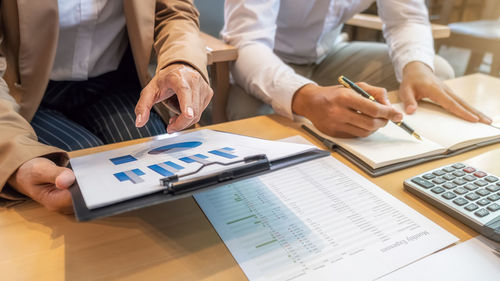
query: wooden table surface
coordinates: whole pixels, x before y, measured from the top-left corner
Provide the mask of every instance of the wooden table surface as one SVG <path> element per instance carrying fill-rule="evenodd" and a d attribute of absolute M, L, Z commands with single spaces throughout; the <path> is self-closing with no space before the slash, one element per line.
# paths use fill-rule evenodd
<path fill-rule="evenodd" d="M 77 223 L 73 217 L 47 211 L 36 203 L 30 201 L 13 207 L 0 209 L 0 280 L 246 280 L 245 276 L 192 197 L 91 222 Z M 489 163 L 490 167 L 499 166 L 496 161 L 497 157 L 487 157 L 500 152 L 500 143 L 478 149 L 450 158 L 431 162 L 372 179 L 336 153 L 332 155 L 388 192 L 464 241 L 476 235 L 475 231 L 405 191 L 402 184 L 405 179 L 427 170 L 451 163 L 464 160 L 482 154 L 484 159 L 479 159 L 476 164 Z M 320 143 L 303 132 L 297 125 L 286 119 L 278 116 L 262 116 L 253 118 L 215 125 L 207 128 L 275 140 L 299 134 L 320 147 Z M 144 139 L 73 152 L 72 157 L 115 148 L 144 141 Z M 473 81 L 477 91 L 477 83 L 498 83 L 500 80 L 480 75 Z M 486 92 L 489 87 L 483 85 Z"/>

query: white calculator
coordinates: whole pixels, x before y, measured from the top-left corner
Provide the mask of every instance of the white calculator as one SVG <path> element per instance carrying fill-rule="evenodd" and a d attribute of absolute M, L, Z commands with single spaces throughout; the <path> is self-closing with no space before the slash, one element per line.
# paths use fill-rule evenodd
<path fill-rule="evenodd" d="M 500 242 L 500 181 L 499 176 L 494 175 L 462 163 L 457 163 L 432 170 L 406 180 L 404 183 L 405 189 L 454 217 L 483 235 L 495 241 Z"/>

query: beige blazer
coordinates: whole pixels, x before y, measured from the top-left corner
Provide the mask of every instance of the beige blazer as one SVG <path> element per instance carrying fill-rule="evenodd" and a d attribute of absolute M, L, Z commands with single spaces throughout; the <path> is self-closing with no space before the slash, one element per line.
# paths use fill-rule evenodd
<path fill-rule="evenodd" d="M 68 158 L 67 154 L 59 149 L 40 144 L 29 122 L 38 108 L 48 83 L 55 56 L 58 39 L 58 9 L 57 0 L 1 0 L 0 5 L 0 76 L 4 77 L 0 81 L 0 192 L 8 179 L 21 164 L 36 157 L 43 156 L 49 157 L 61 165 L 66 165 Z M 158 70 L 174 62 L 184 62 L 196 68 L 208 82 L 206 67 L 206 55 L 203 44 L 199 36 L 198 23 L 198 13 L 191 0 L 123 0 L 127 30 L 138 76 L 143 86 L 149 81 L 148 66 L 154 49 L 157 55 Z"/>

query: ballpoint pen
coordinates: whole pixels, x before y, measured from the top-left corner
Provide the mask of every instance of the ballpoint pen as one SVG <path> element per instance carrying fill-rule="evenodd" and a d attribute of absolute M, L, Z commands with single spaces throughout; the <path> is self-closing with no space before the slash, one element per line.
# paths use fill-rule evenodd
<path fill-rule="evenodd" d="M 360 94 L 364 97 L 372 101 L 377 102 L 377 100 L 371 95 L 362 89 L 357 85 L 345 77 L 341 75 L 338 79 L 339 83 L 343 85 L 344 87 L 349 88 L 355 91 Z M 422 140 L 419 134 L 415 132 L 412 128 L 402 121 L 398 122 L 392 122 L 395 124 L 417 139 L 421 141 Z"/>

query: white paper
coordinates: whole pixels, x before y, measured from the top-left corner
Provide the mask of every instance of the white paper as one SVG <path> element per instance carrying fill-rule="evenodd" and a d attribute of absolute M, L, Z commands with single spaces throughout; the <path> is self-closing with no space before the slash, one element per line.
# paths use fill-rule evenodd
<path fill-rule="evenodd" d="M 409 281 L 419 281 L 423 280 L 430 281 L 440 281 L 444 280 L 463 281 L 479 280 L 484 281 L 496 281 L 500 280 L 500 257 L 493 253 L 493 247 L 500 247 L 500 245 L 480 236 L 454 246 L 432 255 L 377 280 L 384 281 L 398 281 L 402 280 Z"/>
<path fill-rule="evenodd" d="M 265 153 L 270 161 L 316 148 L 310 145 L 276 142 L 227 133 L 217 132 L 209 130 L 201 130 L 176 136 L 162 135 L 157 137 L 151 141 L 108 151 L 75 158 L 70 160 L 87 207 L 91 209 L 162 190 L 159 180 L 169 175 L 168 173 L 180 175 L 195 171 L 204 163 L 219 161 L 225 163 L 239 160 L 247 156 Z M 227 169 L 227 166 L 213 165 L 205 168 L 195 175 L 198 176 L 219 170 Z M 185 157 L 190 158 L 190 163 L 184 162 Z M 221 151 L 218 156 L 214 151 Z M 219 155 L 224 155 L 232 157 L 228 158 Z"/>
<path fill-rule="evenodd" d="M 197 194 L 195 198 L 249 279 L 253 281 L 268 280 L 372 280 L 406 265 L 457 241 L 455 237 L 359 175 L 332 157 L 325 157 Z"/>

